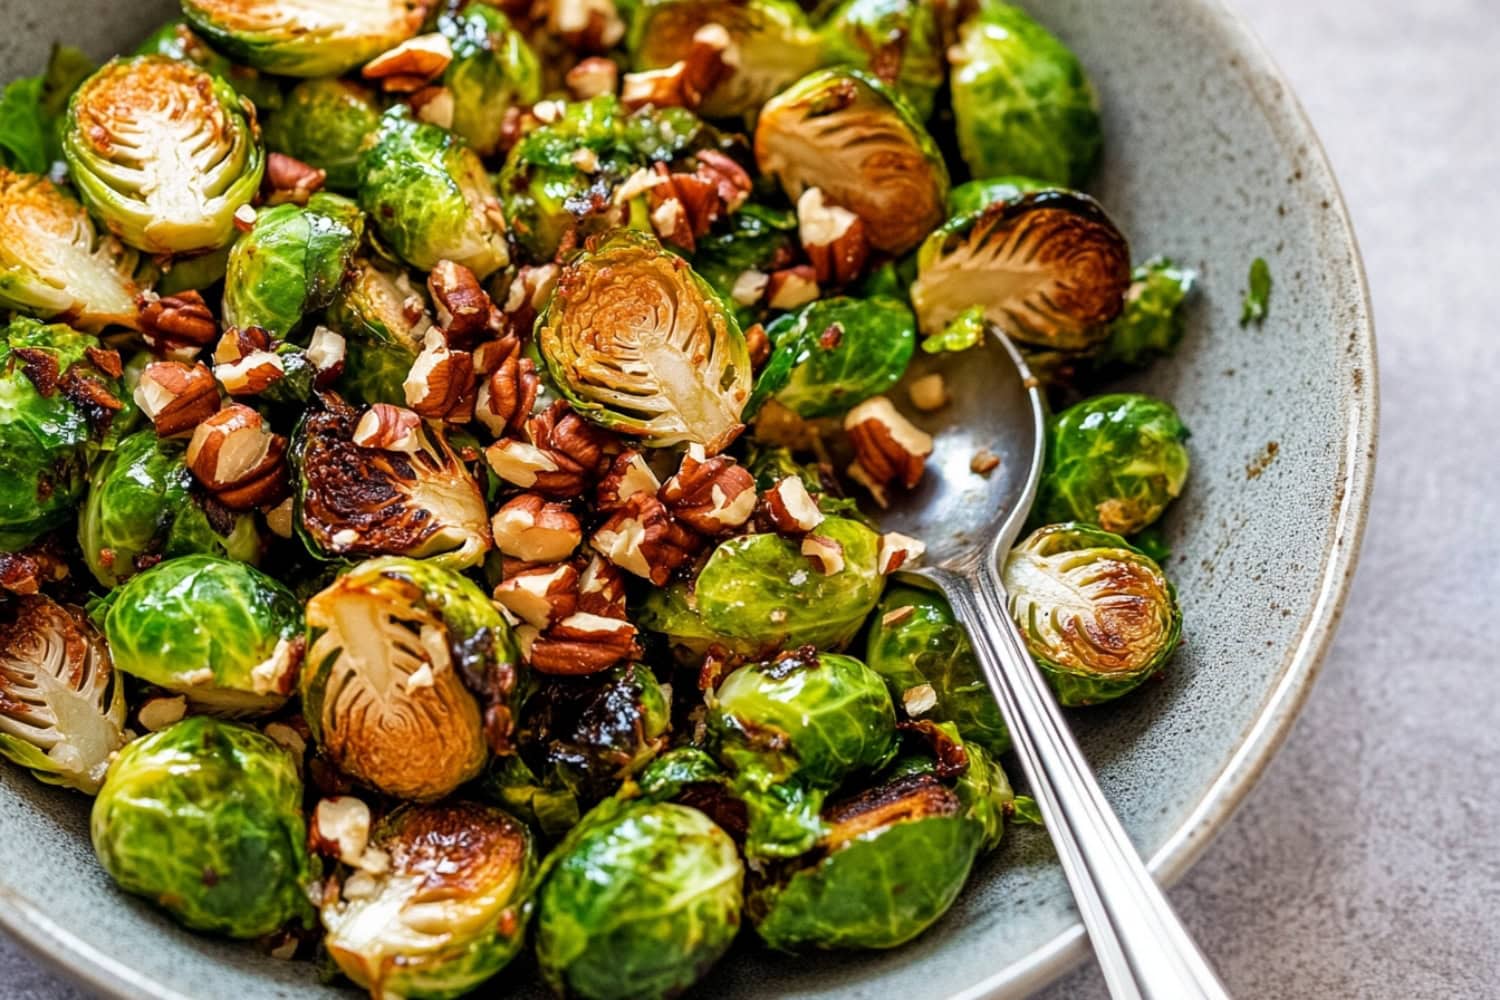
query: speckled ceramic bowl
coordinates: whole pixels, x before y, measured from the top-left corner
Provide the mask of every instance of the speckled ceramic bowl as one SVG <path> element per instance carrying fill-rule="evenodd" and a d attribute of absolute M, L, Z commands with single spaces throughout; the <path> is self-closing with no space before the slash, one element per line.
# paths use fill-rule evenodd
<path fill-rule="evenodd" d="M 1371 481 L 1376 387 L 1370 312 L 1354 235 L 1319 143 L 1282 78 L 1243 26 L 1215 0 L 1047 0 L 1045 19 L 1081 56 L 1099 86 L 1105 109 L 1107 152 L 1097 192 L 1130 236 L 1138 257 L 1165 252 L 1201 270 L 1203 280 L 1182 351 L 1134 385 L 1175 401 L 1192 430 L 1192 482 L 1165 522 L 1176 555 L 1168 565 L 1183 598 L 1186 642 L 1163 679 L 1116 705 L 1073 715 L 1079 736 L 1126 828 L 1166 882 L 1181 874 L 1228 818 L 1276 748 L 1303 700 L 1335 625 L 1355 559 Z M 251 948 L 187 934 L 139 900 L 115 891 L 93 861 L 83 798 L 43 787 L 13 767 L 0 766 L 0 924 L 98 992 L 111 997 L 217 1000 L 350 995 L 318 984 L 311 964 L 274 961 Z M 895 952 L 785 960 L 744 948 L 724 963 L 700 992 L 711 997 L 1013 997 L 1039 986 L 1084 954 L 1083 936 L 1044 834 L 1022 829 L 984 866 L 951 914 L 917 942 Z M 64 38 L 102 55 L 130 47 L 172 9 L 169 1 L 0 0 L 0 64 L 5 78 L 38 70 L 53 39 Z M 1236 318 L 1249 262 L 1267 257 L 1276 281 L 1269 319 L 1262 328 L 1241 329 Z M 503 974 L 517 997 L 539 994 L 529 969 Z"/>

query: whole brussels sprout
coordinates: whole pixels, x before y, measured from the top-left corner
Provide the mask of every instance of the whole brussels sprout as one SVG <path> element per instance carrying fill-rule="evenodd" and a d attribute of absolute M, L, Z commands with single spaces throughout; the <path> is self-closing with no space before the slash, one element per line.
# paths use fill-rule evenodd
<path fill-rule="evenodd" d="M 789 199 L 796 202 L 807 188 L 820 188 L 827 203 L 843 207 L 860 217 L 873 248 L 897 256 L 915 246 L 942 222 L 950 180 L 940 152 L 911 108 L 875 76 L 847 67 L 819 71 L 802 79 L 767 102 L 760 113 L 754 139 L 756 158 L 761 172 L 776 177 Z"/>
<path fill-rule="evenodd" d="M 696 441 L 712 454 L 722 450 L 741 430 L 740 416 L 750 392 L 751 371 L 745 341 L 735 321 L 709 286 L 680 258 L 665 251 L 653 237 L 622 230 L 595 243 L 561 270 L 553 297 L 536 323 L 535 339 L 547 371 L 560 393 L 581 416 L 602 427 L 642 438 L 653 447 Z"/>
<path fill-rule="evenodd" d="M 988 688 L 963 626 L 958 622 L 946 600 L 937 592 L 905 585 L 890 586 L 882 600 L 870 628 L 865 652 L 867 665 L 884 678 L 893 697 L 902 704 L 908 716 L 953 722 L 965 741 L 999 755 L 1009 748 L 1008 730 Z"/>
<path fill-rule="evenodd" d="M 154 254 L 189 253 L 220 248 L 235 238 L 234 214 L 258 193 L 264 169 L 264 154 L 258 139 L 254 111 L 226 82 L 189 63 L 159 55 L 112 60 L 82 83 L 70 100 L 62 144 L 71 180 L 87 207 L 126 243 Z"/>
<path fill-rule="evenodd" d="M 219 509 L 210 512 L 193 490 L 194 481 L 185 461 L 186 442 L 180 439 L 162 439 L 149 426 L 124 438 L 94 470 L 78 527 L 78 538 L 84 559 L 97 581 L 106 588 L 117 586 L 149 561 L 191 554 L 213 555 L 253 564 L 258 562 L 262 544 L 253 513 L 237 513 Z"/>
<path fill-rule="evenodd" d="M 1036 662 L 1066 707 L 1109 701 L 1132 690 L 1163 666 L 1180 641 L 1181 617 L 1174 589 L 1155 562 L 1118 536 L 1091 525 L 1067 523 L 1040 528 L 1011 551 L 1002 572 L 1010 610 Z"/>
<path fill-rule="evenodd" d="M 179 18 L 166 22 L 148 36 L 134 51 L 134 55 L 158 55 L 193 63 L 228 82 L 235 90 L 254 104 L 260 113 L 281 107 L 282 95 L 278 81 L 262 75 L 253 67 L 236 64 L 209 46 L 188 25 L 185 20 Z"/>
<path fill-rule="evenodd" d="M 235 59 L 269 73 L 298 77 L 340 76 L 418 33 L 432 4 L 426 0 L 361 0 L 355 3 L 321 3 L 314 0 L 182 0 L 183 13 L 192 27 L 216 48 Z"/>
<path fill-rule="evenodd" d="M 287 338 L 307 315 L 328 305 L 340 287 L 364 232 L 364 218 L 357 205 L 341 196 L 319 192 L 311 196 L 305 207 L 290 203 L 273 206 L 258 213 L 252 229 L 235 242 L 229 254 L 223 300 L 223 323 L 241 329 L 253 326 L 265 329 L 275 338 Z"/>
<path fill-rule="evenodd" d="M 341 576 L 307 603 L 309 650 L 300 685 L 304 713 L 315 739 L 332 762 L 352 777 L 396 798 L 435 800 L 479 774 L 487 757 L 486 740 L 506 748 L 517 713 L 521 658 L 509 628 L 489 599 L 469 579 L 429 562 L 393 557 L 365 561 Z M 485 715 L 466 683 L 486 697 Z"/>
<path fill-rule="evenodd" d="M 765 330 L 775 349 L 759 376 L 747 411 L 753 413 L 762 399 L 770 397 L 801 417 L 814 418 L 839 414 L 895 385 L 904 373 L 915 349 L 916 325 L 911 311 L 903 302 L 890 298 L 863 299 L 836 297 L 817 300 L 772 322 Z"/>
<path fill-rule="evenodd" d="M 917 255 L 918 273 L 910 289 L 911 301 L 924 334 L 939 335 L 947 324 L 973 306 L 982 307 L 984 319 L 1024 346 L 1081 352 L 1109 336 L 1109 323 L 1122 312 L 1130 282 L 1129 243 L 1095 201 L 1084 194 L 1049 189 L 990 205 L 978 213 L 958 216 L 926 239 Z"/>
<path fill-rule="evenodd" d="M 853 773 L 876 770 L 890 759 L 896 750 L 895 710 L 881 677 L 855 658 L 803 648 L 768 662 L 743 666 L 724 678 L 710 703 L 707 721 L 709 740 L 718 759 L 732 772 L 734 792 L 745 802 L 749 817 L 746 855 L 761 857 L 792 857 L 809 850 L 823 830 L 817 816 L 825 795 Z"/>
<path fill-rule="evenodd" d="M 302 786 L 295 761 L 280 745 L 253 729 L 197 715 L 128 744 L 113 763 L 92 809 L 90 834 L 101 867 L 124 889 L 152 900 L 188 927 L 244 939 L 264 936 L 292 922 L 310 925 L 312 913 L 307 893 L 313 878 L 302 811 Z"/>
<path fill-rule="evenodd" d="M 78 610 L 66 607 L 41 594 L 0 602 L 0 754 L 28 769 L 41 781 L 95 794 L 103 780 L 112 754 L 126 743 L 124 689 L 115 676 L 106 645 Z"/>
<path fill-rule="evenodd" d="M 245 715 L 272 711 L 284 704 L 293 688 L 302 659 L 302 611 L 300 603 L 281 583 L 245 564 L 207 555 L 188 555 L 160 562 L 117 587 L 93 614 L 101 623 L 117 670 L 186 696 L 197 708 L 214 714 Z"/>
<path fill-rule="evenodd" d="M 358 166 L 366 138 L 378 128 L 381 114 L 372 92 L 351 81 L 332 78 L 315 78 L 298 82 L 287 94 L 281 107 L 269 116 L 264 127 L 264 138 L 268 149 L 288 155 L 326 172 L 325 187 L 332 191 L 354 195 L 358 189 Z"/>
<path fill-rule="evenodd" d="M 1047 190 L 1059 190 L 1055 185 L 1029 178 L 1016 176 L 1008 176 L 970 180 L 951 189 L 948 198 L 948 212 L 951 217 L 967 216 L 981 211 L 994 204 L 1013 201 L 1024 195 Z"/>
<path fill-rule="evenodd" d="M 1064 186 L 1080 186 L 1087 178 L 1099 154 L 1102 138 L 1097 94 L 1076 56 L 1058 39 L 1014 5 L 984 0 L 979 10 L 961 25 L 957 45 L 950 51 L 952 103 L 960 151 L 973 176 L 982 178 L 1017 174 Z"/>
<path fill-rule="evenodd" d="M 101 347 L 95 338 L 62 325 L 45 325 L 31 318 L 17 317 L 5 328 L 0 346 L 0 551 L 15 551 L 67 521 L 86 484 L 86 467 L 91 447 L 104 436 L 121 406 L 119 380 L 98 369 L 93 361 Z"/>
<path fill-rule="evenodd" d="M 1095 361 L 1098 368 L 1116 365 L 1135 367 L 1173 352 L 1184 334 L 1184 320 L 1180 307 L 1191 293 L 1197 279 L 1196 271 L 1176 265 L 1169 259 L 1156 257 L 1134 268 L 1123 311 L 1113 323 Z"/>
<path fill-rule="evenodd" d="M 671 803 L 618 805 L 611 799 L 586 818 L 555 851 L 537 898 L 536 955 L 544 978 L 558 994 L 593 1000 L 673 997 L 700 979 L 728 948 L 739 928 L 744 869 L 732 839 L 698 810 Z"/>
<path fill-rule="evenodd" d="M 716 647 L 725 654 L 745 659 L 758 659 L 774 655 L 783 645 L 779 635 L 760 641 L 721 635 L 707 625 L 699 611 L 696 595 L 684 582 L 674 582 L 665 587 L 649 587 L 638 605 L 632 608 L 631 619 L 641 630 L 664 638 L 677 658 L 688 666 L 699 666 L 710 649 Z"/>
<path fill-rule="evenodd" d="M 85 209 L 44 177 L 15 173 L 0 166 L 0 307 L 19 310 L 45 319 L 60 318 L 81 329 L 94 330 L 113 325 L 135 327 L 138 322 L 136 299 L 140 292 L 132 277 L 139 258 L 112 236 L 99 234 Z"/>
<path fill-rule="evenodd" d="M 454 101 L 451 129 L 466 140 L 479 155 L 488 157 L 500 152 L 507 110 L 519 106 L 529 107 L 543 95 L 539 60 L 523 36 L 499 10 L 476 3 L 457 12 L 440 15 L 436 28 L 449 41 L 454 57 L 441 79 Z"/>
<path fill-rule="evenodd" d="M 898 89 L 923 120 L 931 115 L 936 94 L 946 79 L 940 5 L 916 0 L 845 0 L 832 10 L 818 30 L 824 41 L 824 61 L 853 65 L 873 73 Z"/>
<path fill-rule="evenodd" d="M 477 154 L 451 131 L 414 120 L 404 105 L 386 112 L 359 165 L 359 204 L 370 216 L 383 239 L 409 264 L 428 271 L 445 258 L 470 268 L 481 280 L 509 263 L 505 227 L 495 189 Z"/>
<path fill-rule="evenodd" d="M 1170 403 L 1137 393 L 1118 393 L 1085 399 L 1050 419 L 1046 453 L 1032 516 L 1039 523 L 1078 521 L 1097 524 L 1109 532 L 1129 536 L 1153 524 L 1183 489 L 1191 463 L 1184 443 L 1189 432 Z"/>
<path fill-rule="evenodd" d="M 528 917 L 535 860 L 530 836 L 522 824 L 499 809 L 463 801 L 429 805 L 403 805 L 378 823 L 369 844 L 389 857 L 389 867 L 377 874 L 358 872 L 343 881 L 341 893 L 327 893 L 321 911 L 327 951 L 343 973 L 373 995 L 428 1000 L 446 1000 L 464 995 L 503 969 L 521 949 Z"/>

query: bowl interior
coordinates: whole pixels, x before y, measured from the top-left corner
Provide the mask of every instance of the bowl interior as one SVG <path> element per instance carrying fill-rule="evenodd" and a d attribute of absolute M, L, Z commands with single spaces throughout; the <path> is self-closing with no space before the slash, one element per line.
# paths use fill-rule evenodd
<path fill-rule="evenodd" d="M 1165 878 L 1178 874 L 1225 819 L 1294 715 L 1336 615 L 1359 536 L 1373 450 L 1373 342 L 1358 255 L 1332 176 L 1291 94 L 1234 17 L 1207 0 L 1048 0 L 1043 20 L 1075 48 L 1094 76 L 1105 108 L 1107 153 L 1094 190 L 1131 238 L 1136 259 L 1163 253 L 1200 270 L 1201 290 L 1190 309 L 1189 332 L 1180 354 L 1127 384 L 1174 401 L 1193 432 L 1191 484 L 1164 522 L 1174 554 L 1167 564 L 1185 608 L 1185 645 L 1161 679 L 1117 705 L 1072 715 L 1076 730 L 1128 832 Z M 43 787 L 9 765 L 0 767 L 0 922 L 106 992 L 120 995 L 261 998 L 348 995 L 317 983 L 314 968 L 183 932 L 148 906 L 114 890 L 92 860 L 83 798 Z M 727 997 L 1016 995 L 1056 972 L 1078 951 L 1079 935 L 1067 890 L 1042 832 L 1022 828 L 983 867 L 951 914 L 919 941 L 891 953 L 785 959 L 742 946 L 705 984 L 702 995 Z M 130 47 L 175 7 L 172 3 L 0 0 L 7 29 L 0 41 L 5 77 L 38 71 L 54 39 L 79 44 L 99 56 Z M 1263 327 L 1240 328 L 1237 313 L 1250 261 L 1266 257 L 1276 283 Z M 540 995 L 527 968 L 504 973 L 516 996 Z"/>

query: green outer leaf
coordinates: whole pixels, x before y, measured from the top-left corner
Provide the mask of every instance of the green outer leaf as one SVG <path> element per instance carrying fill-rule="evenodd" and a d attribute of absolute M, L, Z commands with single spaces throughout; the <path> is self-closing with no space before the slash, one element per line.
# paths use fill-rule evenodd
<path fill-rule="evenodd" d="M 924 338 L 921 345 L 924 352 L 930 354 L 949 352 L 960 352 L 977 346 L 982 343 L 989 326 L 983 305 L 976 305 L 963 310 L 955 316 L 938 332 Z"/>
<path fill-rule="evenodd" d="M 939 5 L 918 0 L 844 0 L 817 29 L 824 43 L 824 64 L 850 64 L 879 74 L 894 85 L 923 120 L 931 116 L 936 95 L 947 77 Z"/>
<path fill-rule="evenodd" d="M 47 132 L 40 103 L 43 78 L 36 76 L 15 79 L 8 84 L 0 95 L 0 164 L 18 172 L 46 174 L 51 164 L 47 150 Z"/>
<path fill-rule="evenodd" d="M 950 217 L 955 217 L 974 214 L 996 203 L 1012 201 L 1025 194 L 1056 189 L 1056 185 L 1029 177 L 1006 176 L 970 180 L 953 188 L 949 193 L 948 210 Z"/>
<path fill-rule="evenodd" d="M 841 414 L 869 397 L 881 394 L 901 380 L 914 350 L 917 324 L 908 306 L 896 299 L 882 298 L 865 300 L 836 296 L 812 302 L 787 317 L 782 317 L 766 331 L 776 346 L 745 408 L 749 416 L 758 410 L 758 401 L 768 395 L 805 419 Z"/>
<path fill-rule="evenodd" d="M 1250 266 L 1247 290 L 1244 297 L 1240 322 L 1242 327 L 1252 322 L 1262 324 L 1267 313 L 1272 286 L 1272 279 L 1269 267 L 1264 258 L 1257 257 Z"/>
<path fill-rule="evenodd" d="M 454 101 L 452 129 L 484 157 L 500 151 L 506 113 L 512 107 L 533 105 L 543 94 L 540 60 L 522 35 L 499 10 L 483 5 L 472 5 L 458 13 L 444 14 L 438 18 L 437 29 L 451 43 L 454 58 L 443 75 L 443 85 L 447 87 Z"/>
<path fill-rule="evenodd" d="M 1093 365 L 1100 368 L 1116 365 L 1136 367 L 1173 352 L 1184 335 L 1184 318 L 1181 311 L 1182 304 L 1192 292 L 1197 280 L 1197 272 L 1189 268 L 1179 267 L 1168 258 L 1156 257 L 1135 267 L 1123 312 L 1111 325 L 1108 339 L 1102 345 Z"/>
<path fill-rule="evenodd" d="M 319 193 L 312 196 L 305 207 L 287 203 L 260 211 L 250 232 L 236 240 L 229 254 L 223 302 L 223 323 L 239 328 L 260 326 L 278 340 L 289 336 L 307 315 L 330 304 L 340 287 L 363 234 L 364 216 L 354 203 L 336 194 Z"/>
<path fill-rule="evenodd" d="M 379 127 L 380 115 L 373 93 L 358 84 L 342 79 L 316 78 L 298 82 L 286 96 L 283 106 L 269 115 L 264 126 L 264 137 L 268 149 L 288 155 L 326 171 L 326 189 L 351 195 L 358 190 L 358 167 L 365 140 Z"/>

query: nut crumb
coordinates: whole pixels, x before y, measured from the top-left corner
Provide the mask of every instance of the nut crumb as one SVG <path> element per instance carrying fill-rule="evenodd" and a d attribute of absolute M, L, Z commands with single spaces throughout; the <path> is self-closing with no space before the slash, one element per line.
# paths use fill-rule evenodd
<path fill-rule="evenodd" d="M 980 475 L 987 475 L 1001 464 L 1000 458 L 987 449 L 981 448 L 973 455 L 970 464 L 971 471 Z"/>
<path fill-rule="evenodd" d="M 909 397 L 914 407 L 923 412 L 933 412 L 946 406 L 950 399 L 944 378 L 940 373 L 933 372 L 920 377 L 912 382 L 908 390 Z"/>

